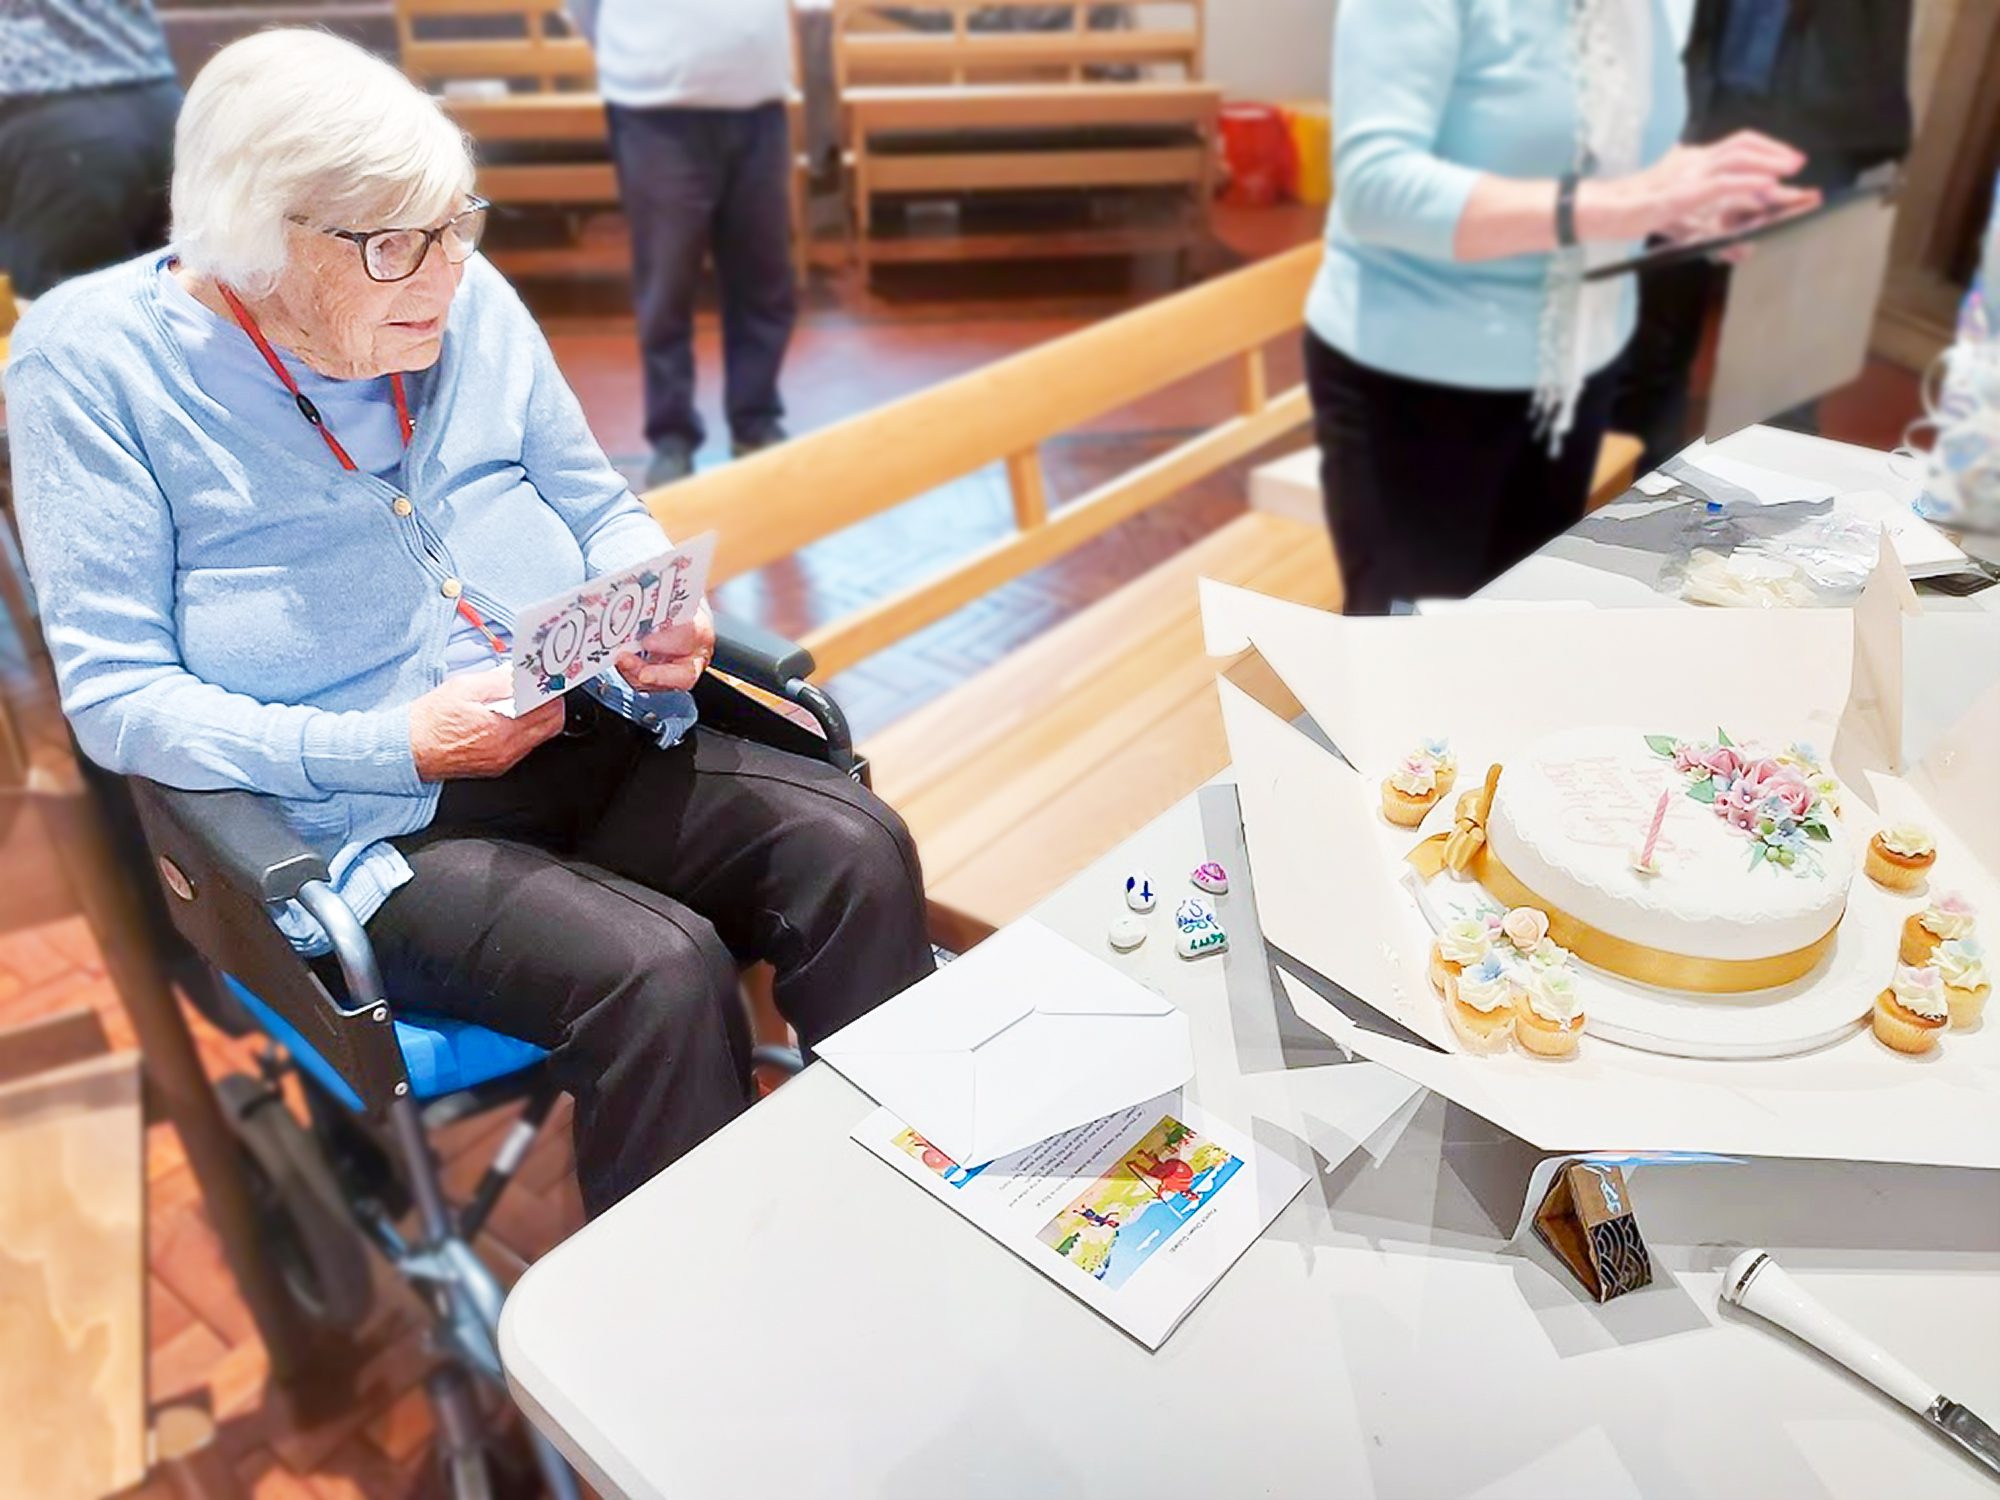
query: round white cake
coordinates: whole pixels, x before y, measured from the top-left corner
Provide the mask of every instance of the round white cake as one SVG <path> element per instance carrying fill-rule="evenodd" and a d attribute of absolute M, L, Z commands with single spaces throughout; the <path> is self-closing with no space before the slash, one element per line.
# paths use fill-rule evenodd
<path fill-rule="evenodd" d="M 1841 921 L 1856 864 L 1851 842 L 1834 811 L 1832 777 L 1803 751 L 1727 740 L 1683 740 L 1629 728 L 1598 727 L 1560 732 L 1505 760 L 1486 827 L 1488 859 L 1558 922 L 1559 913 L 1624 943 L 1696 960 L 1759 961 L 1804 952 L 1828 937 Z M 1642 859 L 1664 793 L 1666 803 L 1649 860 Z M 1744 989 L 1758 985 L 1719 982 L 1697 988 Z M 1628 971 L 1616 957 L 1600 966 Z M 1617 943 L 1598 945 L 1616 956 Z"/>

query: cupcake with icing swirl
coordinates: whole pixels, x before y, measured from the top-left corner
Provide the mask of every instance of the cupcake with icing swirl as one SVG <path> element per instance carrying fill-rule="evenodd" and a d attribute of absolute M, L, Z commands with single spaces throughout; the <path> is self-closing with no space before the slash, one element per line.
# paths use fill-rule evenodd
<path fill-rule="evenodd" d="M 1952 1029 L 1969 1029 L 1979 1024 L 1991 988 L 1990 975 L 1982 945 L 1970 937 L 1941 942 L 1929 962 L 1942 982 Z"/>
<path fill-rule="evenodd" d="M 1921 966 L 1927 963 L 1941 942 L 1963 940 L 1974 936 L 1976 913 L 1971 903 L 1958 893 L 1950 893 L 1942 896 L 1906 920 L 1901 937 L 1899 959 L 1906 965 Z"/>
<path fill-rule="evenodd" d="M 1920 1055 L 1934 1047 L 1950 1016 L 1942 977 L 1935 967 L 1900 964 L 1890 985 L 1878 995 L 1871 1017 L 1874 1034 L 1889 1048 L 1908 1055 Z"/>
<path fill-rule="evenodd" d="M 1903 822 L 1890 825 L 1875 833 L 1867 846 L 1864 858 L 1864 871 L 1871 880 L 1886 889 L 1903 892 L 1914 891 L 1923 884 L 1930 869 L 1938 861 L 1934 839 L 1927 829 L 1915 823 Z"/>
<path fill-rule="evenodd" d="M 1456 763 L 1446 740 L 1426 740 L 1410 752 L 1383 781 L 1381 791 L 1384 816 L 1394 825 L 1412 828 L 1419 826 L 1431 809 L 1448 793 L 1455 782 Z"/>
<path fill-rule="evenodd" d="M 1432 947 L 1428 975 L 1440 995 L 1449 1000 L 1453 998 L 1455 987 L 1463 970 L 1484 960 L 1490 952 L 1491 943 L 1487 926 L 1482 918 L 1473 916 L 1454 919 L 1439 933 Z"/>
<path fill-rule="evenodd" d="M 1446 1000 L 1447 1017 L 1455 1034 L 1469 1052 L 1490 1053 L 1504 1050 L 1515 1032 L 1519 989 L 1496 954 L 1488 953 L 1478 964 L 1467 967 L 1458 977 L 1451 997 Z"/>
<path fill-rule="evenodd" d="M 1515 1036 L 1526 1052 L 1549 1058 L 1565 1058 L 1576 1054 L 1586 1018 L 1580 1007 L 1574 974 L 1566 968 L 1545 968 L 1534 973 L 1517 997 Z"/>

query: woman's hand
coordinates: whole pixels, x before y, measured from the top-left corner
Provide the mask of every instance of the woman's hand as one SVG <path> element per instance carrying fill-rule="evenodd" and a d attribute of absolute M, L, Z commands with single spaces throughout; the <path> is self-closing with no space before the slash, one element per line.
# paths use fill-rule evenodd
<path fill-rule="evenodd" d="M 638 641 L 636 651 L 623 653 L 616 659 L 616 667 L 631 687 L 640 692 L 658 692 L 691 689 L 706 669 L 715 651 L 715 633 L 711 613 L 704 602 L 690 619 L 655 630 Z"/>
<path fill-rule="evenodd" d="M 1817 190 L 1787 186 L 1783 180 L 1804 168 L 1805 156 L 1790 145 L 1746 129 L 1709 145 L 1677 147 L 1649 169 L 1623 177 L 1583 182 L 1577 193 L 1578 237 L 1584 240 L 1632 240 L 1660 233 L 1686 239 L 1700 232 L 1717 233 L 1770 214 L 1807 209 L 1820 199 Z"/>
<path fill-rule="evenodd" d="M 513 719 L 487 705 L 511 698 L 512 680 L 509 668 L 499 668 L 455 675 L 415 701 L 411 708 L 411 744 L 419 777 L 426 782 L 497 777 L 509 771 L 532 750 L 561 732 L 565 721 L 565 708 L 560 698 Z"/>

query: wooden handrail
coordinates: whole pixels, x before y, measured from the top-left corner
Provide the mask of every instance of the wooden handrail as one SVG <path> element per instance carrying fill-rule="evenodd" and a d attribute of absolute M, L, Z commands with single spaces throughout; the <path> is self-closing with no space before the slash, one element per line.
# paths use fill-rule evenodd
<path fill-rule="evenodd" d="M 1298 328 L 1320 250 L 1312 244 L 1083 329 L 743 460 L 647 494 L 646 502 L 671 535 L 721 534 L 713 575 L 717 582 L 790 555 L 810 543 L 994 464 L 1005 466 L 1017 529 L 925 579 L 806 636 L 824 675 L 836 672 L 1007 582 L 1054 559 L 1221 468 L 1306 425 L 1311 412 L 1302 387 L 1268 397 L 1262 346 Z M 1235 363 L 1235 411 L 1167 452 L 1051 510 L 1040 460 L 1041 443 L 1227 361 Z"/>
<path fill-rule="evenodd" d="M 745 459 L 650 493 L 645 499 L 672 535 L 722 534 L 713 574 L 718 581 L 788 556 L 810 543 L 1092 420 L 1298 328 L 1321 250 L 1310 244 L 1109 319 Z"/>

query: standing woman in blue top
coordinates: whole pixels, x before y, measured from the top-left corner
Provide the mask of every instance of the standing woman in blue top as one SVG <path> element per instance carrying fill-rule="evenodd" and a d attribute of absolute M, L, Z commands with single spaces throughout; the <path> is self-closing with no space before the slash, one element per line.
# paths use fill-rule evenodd
<path fill-rule="evenodd" d="M 1396 602 L 1467 595 L 1581 517 L 1612 394 L 1608 372 L 1633 331 L 1636 301 L 1629 277 L 1585 283 L 1586 267 L 1622 257 L 1648 236 L 1691 234 L 1734 213 L 1807 201 L 1810 195 L 1782 183 L 1804 163 L 1791 147 L 1748 131 L 1704 147 L 1675 148 L 1687 113 L 1684 78 L 1664 0 L 1342 0 L 1336 28 L 1333 87 L 1336 189 L 1323 264 L 1307 305 L 1307 358 L 1325 497 L 1350 613 L 1384 613 Z"/>

